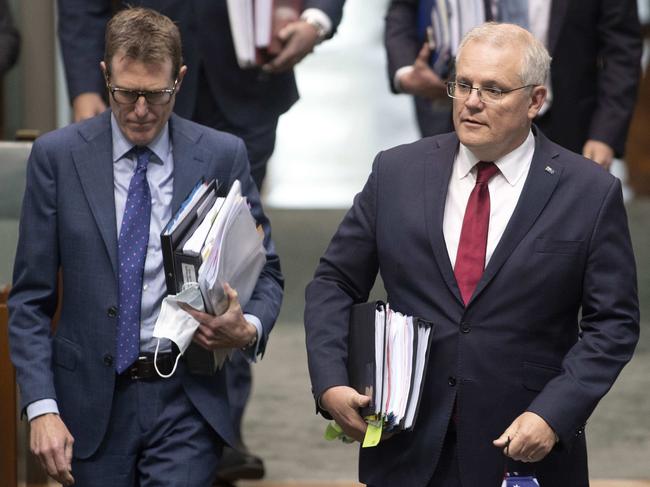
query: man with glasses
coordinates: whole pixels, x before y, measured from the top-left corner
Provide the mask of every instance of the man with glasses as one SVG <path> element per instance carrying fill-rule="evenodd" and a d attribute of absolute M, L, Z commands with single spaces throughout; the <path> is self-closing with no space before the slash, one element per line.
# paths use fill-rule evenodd
<path fill-rule="evenodd" d="M 182 62 L 179 30 L 170 19 L 150 9 L 136 8 L 120 11 L 107 25 L 105 55 L 102 64 L 111 109 L 89 120 L 44 135 L 35 142 L 29 161 L 12 291 L 9 299 L 11 352 L 21 393 L 22 407 L 30 422 L 30 446 L 50 476 L 65 485 L 122 486 L 211 486 L 223 447 L 236 441 L 231 423 L 224 371 L 218 371 L 212 376 L 192 376 L 181 361 L 173 377 L 162 381 L 152 365 L 157 340 L 151 335 L 166 291 L 160 240 L 161 231 L 200 178 L 218 180 L 226 189 L 238 179 L 256 222 L 263 228 L 267 259 L 252 296 L 242 311 L 236 291 L 226 287 L 229 309 L 218 318 L 199 312 L 194 342 L 206 349 L 241 348 L 250 361 L 262 352 L 280 308 L 283 282 L 270 232 L 249 167 L 245 146 L 239 138 L 198 125 L 171 113 L 187 69 Z M 170 371 L 178 353 L 165 339 L 157 356 L 157 365 L 164 375 Z M 61 318 L 53 334 L 49 327 L 57 306 L 59 281 L 62 285 Z"/>
<path fill-rule="evenodd" d="M 639 335 L 639 317 L 634 260 L 619 181 L 593 162 L 550 142 L 532 122 L 544 103 L 550 58 L 544 46 L 527 31 L 515 25 L 486 23 L 470 31 L 460 44 L 455 78 L 446 86 L 452 100 L 455 132 L 427 138 L 382 152 L 375 159 L 371 175 L 329 245 L 306 292 L 305 322 L 310 374 L 319 412 L 334 418 L 348 436 L 362 440 L 367 426 L 356 410 L 371 400 L 348 386 L 347 359 L 348 318 L 352 304 L 366 301 L 379 271 L 392 309 L 433 323 L 429 359 L 417 420 L 412 430 L 384 438 L 377 446 L 360 450 L 359 478 L 371 487 L 403 485 L 418 487 L 500 486 L 506 468 L 536 477 L 542 487 L 589 486 L 584 426 L 592 412 L 631 357 Z"/>

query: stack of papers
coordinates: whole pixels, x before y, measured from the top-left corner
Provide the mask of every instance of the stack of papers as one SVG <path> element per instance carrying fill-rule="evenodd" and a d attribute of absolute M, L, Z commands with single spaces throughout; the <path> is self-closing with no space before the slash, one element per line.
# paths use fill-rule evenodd
<path fill-rule="evenodd" d="M 266 253 L 263 244 L 263 233 L 257 230 L 255 221 L 250 212 L 246 198 L 242 196 L 239 181 L 235 181 L 222 205 L 215 203 L 219 207 L 206 238 L 201 253 L 203 261 L 198 273 L 198 282 L 203 295 L 207 311 L 218 316 L 227 310 L 228 304 L 223 288 L 224 283 L 229 283 L 231 287 L 237 290 L 240 303 L 243 308 L 251 296 L 266 260 Z"/>
<path fill-rule="evenodd" d="M 391 309 L 388 305 L 381 302 L 372 302 L 353 306 L 350 316 L 348 370 L 351 385 L 360 393 L 372 397 L 370 407 L 362 409 L 361 413 L 369 422 L 380 423 L 384 431 L 409 430 L 415 425 L 424 380 L 433 324 L 422 319 L 404 315 Z"/>

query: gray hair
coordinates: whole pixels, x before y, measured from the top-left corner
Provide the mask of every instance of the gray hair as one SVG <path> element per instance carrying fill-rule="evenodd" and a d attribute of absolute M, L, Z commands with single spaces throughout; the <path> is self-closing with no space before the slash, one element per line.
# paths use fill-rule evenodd
<path fill-rule="evenodd" d="M 464 47 L 472 42 L 481 42 L 490 44 L 496 47 L 502 47 L 510 45 L 521 46 L 523 52 L 520 75 L 522 85 L 543 85 L 550 70 L 551 57 L 543 44 L 528 31 L 514 24 L 487 22 L 472 29 L 463 38 L 458 49 L 457 60 L 461 58 Z"/>

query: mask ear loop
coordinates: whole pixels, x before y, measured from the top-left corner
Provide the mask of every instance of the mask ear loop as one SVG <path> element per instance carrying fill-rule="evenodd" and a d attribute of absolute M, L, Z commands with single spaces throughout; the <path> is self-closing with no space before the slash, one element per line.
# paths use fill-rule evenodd
<path fill-rule="evenodd" d="M 176 358 L 172 371 L 168 374 L 164 374 L 159 371 L 157 364 L 157 357 L 159 349 L 160 339 L 158 339 L 157 342 L 156 348 L 154 354 L 154 366 L 157 373 L 161 378 L 169 378 L 175 373 L 181 354 L 179 353 Z"/>

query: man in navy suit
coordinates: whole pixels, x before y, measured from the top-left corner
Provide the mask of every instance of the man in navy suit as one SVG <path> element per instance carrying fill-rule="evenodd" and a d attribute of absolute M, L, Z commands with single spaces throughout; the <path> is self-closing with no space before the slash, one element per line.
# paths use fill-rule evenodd
<path fill-rule="evenodd" d="M 262 352 L 281 305 L 283 281 L 269 230 L 250 171 L 245 147 L 242 140 L 172 115 L 176 95 L 182 87 L 187 68 L 182 64 L 180 34 L 172 20 L 149 9 L 136 8 L 120 11 L 107 26 L 106 54 L 101 66 L 110 99 L 110 111 L 45 135 L 35 142 L 29 161 L 12 290 L 9 300 L 11 349 L 23 406 L 30 422 L 30 445 L 49 475 L 66 485 L 167 485 L 208 486 L 214 479 L 222 448 L 237 441 L 230 420 L 225 374 L 221 370 L 212 376 L 192 376 L 181 361 L 172 379 L 161 380 L 152 367 L 152 354 L 157 342 L 151 335 L 166 291 L 159 234 L 199 178 L 216 179 L 227 188 L 238 179 L 256 221 L 264 228 L 267 259 L 249 302 L 242 309 L 235 290 L 227 289 L 229 309 L 219 317 L 194 313 L 200 324 L 193 341 L 209 350 L 225 347 L 243 349 L 251 361 Z M 169 342 L 163 340 L 158 358 L 159 367 L 168 370 L 177 356 Z M 62 285 L 61 317 L 55 332 L 49 331 L 57 300 L 57 277 L 60 273 Z M 135 346 L 118 331 L 134 325 Z M 126 261 L 140 254 L 143 261 L 130 271 Z M 139 232 L 145 239 L 129 240 L 130 232 Z M 127 353 L 129 345 L 137 347 L 133 359 Z M 128 282 L 142 283 L 127 289 Z M 136 297 L 135 308 L 126 308 Z"/>
<path fill-rule="evenodd" d="M 351 304 L 366 301 L 379 271 L 392 309 L 433 322 L 432 341 L 419 413 L 414 429 L 382 440 L 377 447 L 360 450 L 359 479 L 373 487 L 403 485 L 416 487 L 499 486 L 508 454 L 511 468 L 529 467 L 544 487 L 589 486 L 584 426 L 594 408 L 631 357 L 638 338 L 639 320 L 635 265 L 619 181 L 593 162 L 550 142 L 532 123 L 547 94 L 543 83 L 551 61 L 546 49 L 528 31 L 511 24 L 486 24 L 469 32 L 460 47 L 455 78 L 447 87 L 453 102 L 454 132 L 383 151 L 376 158 L 369 179 L 342 222 L 306 291 L 305 327 L 311 379 L 320 412 L 335 419 L 349 436 L 362 440 L 366 426 L 356 409 L 371 400 L 349 387 L 346 367 L 348 320 Z"/>
<path fill-rule="evenodd" d="M 547 86 L 550 90 L 546 105 L 539 114 L 535 122 L 551 140 L 572 151 L 580 153 L 606 167 L 610 166 L 614 157 L 623 157 L 626 139 L 635 104 L 640 77 L 642 46 L 636 0 L 473 0 L 478 4 L 487 4 L 486 18 L 515 23 L 526 27 L 539 39 L 544 42 L 553 58 Z M 392 91 L 413 94 L 419 127 L 423 137 L 452 131 L 451 109 L 445 102 L 445 83 L 428 66 L 429 51 L 418 34 L 417 22 L 418 12 L 424 4 L 433 5 L 432 0 L 391 0 L 386 17 L 385 42 L 388 60 L 388 73 Z M 518 12 L 522 4 L 526 8 Z"/>
<path fill-rule="evenodd" d="M 332 36 L 341 20 L 344 0 L 303 0 L 301 16 L 281 31 L 281 52 L 261 69 L 241 69 L 236 60 L 226 0 L 139 0 L 126 2 L 106 0 L 58 0 L 59 34 L 69 93 L 76 121 L 98 114 L 106 108 L 104 81 L 96 66 L 103 54 L 103 33 L 113 6 L 123 7 L 125 3 L 155 9 L 171 18 L 179 27 L 183 42 L 183 56 L 188 67 L 182 91 L 178 94 L 174 110 L 178 115 L 242 138 L 247 148 L 253 179 L 260 191 L 266 172 L 266 167 L 274 149 L 278 120 L 298 99 L 298 92 L 292 67 L 312 51 L 319 42 Z M 242 354 L 236 354 L 226 368 L 233 423 L 238 439 L 237 452 L 227 449 L 223 466 L 225 478 L 263 476 L 263 465 L 260 459 L 247 453 L 241 434 L 242 417 L 251 391 L 251 369 Z"/>

